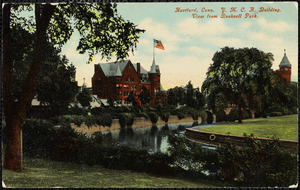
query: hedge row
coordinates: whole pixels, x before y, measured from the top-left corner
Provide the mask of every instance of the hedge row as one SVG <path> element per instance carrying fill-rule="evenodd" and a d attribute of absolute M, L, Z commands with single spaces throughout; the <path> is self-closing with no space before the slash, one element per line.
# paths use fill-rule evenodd
<path fill-rule="evenodd" d="M 172 174 L 177 175 L 181 172 L 196 177 L 205 171 L 210 173 L 217 179 L 234 182 L 237 186 L 288 186 L 297 182 L 297 155 L 279 147 L 277 139 L 267 144 L 262 144 L 252 138 L 245 138 L 247 146 L 237 148 L 229 144 L 215 151 L 204 148 L 197 144 L 187 141 L 186 139 L 173 136 L 169 136 L 169 142 L 170 146 L 168 154 L 157 153 L 155 154 L 150 154 L 145 150 L 123 146 L 115 146 L 112 141 L 111 134 L 104 135 L 99 132 L 94 134 L 91 138 L 75 133 L 71 127 L 66 125 L 56 126 L 51 122 L 43 120 L 26 120 L 23 130 L 24 156 L 48 158 L 55 160 L 81 163 L 85 163 L 89 165 L 102 165 L 108 168 L 117 169 L 128 169 L 138 171 L 160 174 Z"/>

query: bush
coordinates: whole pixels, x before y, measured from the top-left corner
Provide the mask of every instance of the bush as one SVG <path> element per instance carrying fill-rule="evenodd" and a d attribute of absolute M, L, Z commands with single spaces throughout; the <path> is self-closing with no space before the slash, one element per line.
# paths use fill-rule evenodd
<path fill-rule="evenodd" d="M 280 112 L 271 112 L 269 115 L 269 116 L 274 117 L 278 116 L 282 116 L 282 113 Z"/>
<path fill-rule="evenodd" d="M 46 120 L 26 120 L 24 124 L 22 129 L 23 141 L 23 148 L 24 154 L 25 156 L 34 157 L 50 157 L 51 152 L 53 143 L 54 143 L 53 139 L 56 135 L 54 124 Z"/>
<path fill-rule="evenodd" d="M 141 118 L 144 117 L 146 119 L 148 119 L 149 116 L 144 112 L 139 112 L 137 115 L 137 117 Z"/>
<path fill-rule="evenodd" d="M 88 115 L 89 110 L 88 112 L 88 110 L 84 108 L 80 108 L 76 106 L 76 107 L 69 108 L 67 112 L 67 115 Z"/>
<path fill-rule="evenodd" d="M 60 116 L 54 119 L 55 123 L 57 124 L 70 125 L 70 123 L 74 123 L 75 125 L 80 126 L 83 122 L 87 121 L 86 120 L 85 116 L 81 115 L 62 115 L 64 116 Z"/>
<path fill-rule="evenodd" d="M 254 138 L 246 137 L 245 140 L 246 145 L 239 149 L 233 146 L 227 146 L 223 148 L 218 152 L 219 156 L 218 157 L 220 169 L 220 173 L 221 177 L 229 180 L 233 180 L 237 178 L 240 178 L 239 182 L 243 185 L 248 186 L 287 186 L 292 184 L 296 184 L 297 180 L 297 156 L 293 153 L 286 149 L 279 148 L 279 141 L 275 140 L 271 141 L 266 144 L 263 144 L 259 141 L 252 139 Z"/>
<path fill-rule="evenodd" d="M 122 129 L 123 128 L 126 126 L 129 127 L 133 125 L 135 116 L 133 115 L 135 114 L 129 113 L 120 113 L 118 119 L 119 119 L 119 123 Z"/>
<path fill-rule="evenodd" d="M 152 124 L 156 124 L 158 120 L 159 117 L 157 113 L 153 112 L 149 112 L 148 115 L 149 116 L 152 123 Z"/>
<path fill-rule="evenodd" d="M 206 121 L 207 119 L 207 113 L 205 111 L 201 110 L 199 114 L 201 118 L 202 121 Z"/>
<path fill-rule="evenodd" d="M 176 114 L 179 120 L 180 120 L 186 117 L 185 114 L 181 113 L 182 112 L 177 112 Z"/>
<path fill-rule="evenodd" d="M 297 155 L 289 150 L 285 149 L 279 147 L 279 141 L 275 139 L 263 145 L 260 141 L 255 140 L 252 136 L 246 137 L 244 146 L 238 148 L 230 144 L 223 146 L 216 151 L 211 151 L 207 149 L 203 149 L 199 144 L 189 142 L 185 138 L 175 137 L 169 137 L 169 145 L 170 143 L 169 153 L 173 160 L 172 164 L 176 168 L 183 168 L 190 173 L 196 172 L 199 173 L 203 171 L 208 171 L 212 174 L 214 174 L 221 179 L 233 182 L 240 186 L 278 186 L 282 187 L 297 183 Z"/>
<path fill-rule="evenodd" d="M 211 124 L 213 121 L 213 116 L 211 112 L 207 111 L 206 112 L 207 116 L 207 120 L 206 118 L 208 124 Z"/>
<path fill-rule="evenodd" d="M 170 113 L 168 112 L 164 112 L 160 114 L 161 119 L 166 123 L 168 123 L 168 121 L 170 117 Z"/>

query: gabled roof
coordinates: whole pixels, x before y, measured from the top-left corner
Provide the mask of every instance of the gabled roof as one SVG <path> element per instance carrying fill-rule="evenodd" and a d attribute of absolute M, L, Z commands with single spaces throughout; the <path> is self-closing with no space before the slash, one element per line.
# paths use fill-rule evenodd
<path fill-rule="evenodd" d="M 120 71 L 120 66 L 118 64 L 117 69 L 117 70 L 115 74 L 113 75 L 116 76 L 122 76 L 121 69 Z"/>
<path fill-rule="evenodd" d="M 121 76 L 124 70 L 124 69 L 130 60 L 125 60 L 117 62 L 112 62 L 108 63 L 98 64 L 101 68 L 105 75 L 105 76 L 109 77 L 107 76 Z"/>
<path fill-rule="evenodd" d="M 140 73 L 142 74 L 146 74 L 149 72 L 147 71 L 141 66 L 140 67 Z M 137 64 L 133 64 L 134 67 L 137 72 Z"/>
<path fill-rule="evenodd" d="M 281 67 L 284 66 L 291 67 L 292 66 L 288 59 L 286 55 L 286 51 L 284 54 L 284 57 L 283 57 L 281 62 L 279 66 Z"/>

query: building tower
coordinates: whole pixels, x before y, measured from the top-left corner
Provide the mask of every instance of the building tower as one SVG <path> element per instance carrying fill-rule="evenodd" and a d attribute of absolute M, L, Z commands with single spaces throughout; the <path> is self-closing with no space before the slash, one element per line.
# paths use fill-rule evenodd
<path fill-rule="evenodd" d="M 160 91 L 160 72 L 159 67 L 155 62 L 155 58 L 153 58 L 153 62 L 149 73 L 149 80 L 151 85 L 150 86 L 150 105 L 152 106 L 156 105 L 159 97 Z"/>
<path fill-rule="evenodd" d="M 286 51 L 284 48 L 284 55 L 281 62 L 279 66 L 279 70 L 277 75 L 282 79 L 283 79 L 285 83 L 290 83 L 291 81 L 291 66 L 292 66 L 288 59 L 286 55 Z"/>

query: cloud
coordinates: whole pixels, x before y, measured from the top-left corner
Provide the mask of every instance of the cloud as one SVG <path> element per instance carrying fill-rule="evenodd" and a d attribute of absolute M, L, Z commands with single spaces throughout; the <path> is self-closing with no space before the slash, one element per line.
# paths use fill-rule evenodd
<path fill-rule="evenodd" d="M 161 40 L 164 46 L 166 51 L 170 52 L 175 51 L 178 49 L 177 43 L 181 41 L 180 37 L 173 32 L 172 28 L 169 28 L 166 24 L 156 21 L 151 18 L 146 18 L 138 24 L 139 27 L 144 29 L 146 30 L 145 34 L 148 39 L 154 39 Z M 152 42 L 149 44 L 146 45 L 152 46 L 153 44 L 153 42 Z"/>
<path fill-rule="evenodd" d="M 268 21 L 264 18 L 259 18 L 257 22 L 259 26 L 263 28 L 265 30 L 267 30 L 279 32 L 285 32 L 289 30 L 291 30 L 292 27 L 287 23 L 283 21 L 279 21 L 273 22 Z"/>
<path fill-rule="evenodd" d="M 197 46 L 192 46 L 188 48 L 188 52 L 190 52 L 192 54 L 199 55 L 197 56 L 208 55 L 212 55 L 213 53 L 214 52 L 209 49 L 202 48 Z"/>
<path fill-rule="evenodd" d="M 279 46 L 279 47 L 283 45 L 284 40 L 281 38 L 272 36 L 272 35 L 264 33 L 265 32 L 255 32 L 257 33 L 253 33 L 249 35 L 249 39 L 259 42 L 264 46 L 266 47 Z M 268 42 L 263 44 L 261 42 Z"/>
<path fill-rule="evenodd" d="M 166 88 L 172 88 L 176 86 L 184 86 L 191 80 L 194 87 L 201 87 L 204 80 L 206 76 L 206 72 L 211 62 L 211 55 L 207 55 L 202 57 L 201 56 L 191 55 L 182 56 L 176 55 L 170 55 L 163 57 L 160 63 L 161 81 L 162 85 Z"/>
<path fill-rule="evenodd" d="M 244 30 L 249 28 L 251 26 L 251 22 L 246 21 L 241 23 L 241 27 L 240 28 Z"/>
<path fill-rule="evenodd" d="M 226 26 L 223 20 L 221 19 L 212 19 L 205 22 L 199 22 L 199 20 L 191 18 L 187 18 L 178 22 L 177 26 L 178 31 L 182 33 L 182 34 L 194 36 L 194 35 L 202 37 L 204 35 L 221 35 L 230 31 L 230 28 Z"/>

